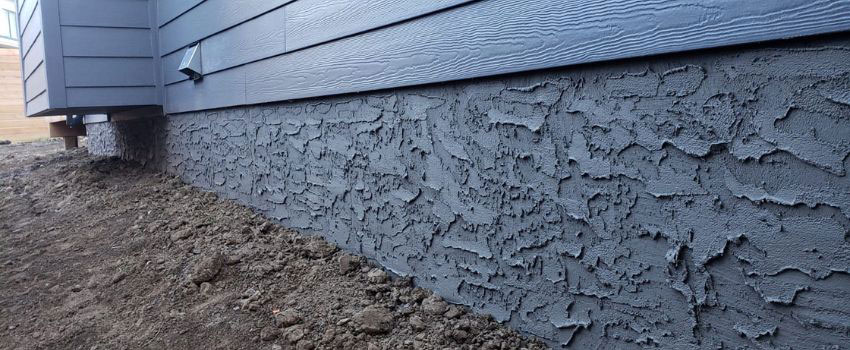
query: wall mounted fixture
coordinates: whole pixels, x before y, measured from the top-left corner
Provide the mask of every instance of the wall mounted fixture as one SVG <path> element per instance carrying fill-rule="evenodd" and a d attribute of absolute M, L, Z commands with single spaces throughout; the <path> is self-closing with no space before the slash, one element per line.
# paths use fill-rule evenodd
<path fill-rule="evenodd" d="M 200 48 L 200 43 L 196 43 L 188 48 L 185 53 L 178 69 L 180 72 L 186 75 L 192 80 L 200 80 L 202 77 L 202 68 Z"/>

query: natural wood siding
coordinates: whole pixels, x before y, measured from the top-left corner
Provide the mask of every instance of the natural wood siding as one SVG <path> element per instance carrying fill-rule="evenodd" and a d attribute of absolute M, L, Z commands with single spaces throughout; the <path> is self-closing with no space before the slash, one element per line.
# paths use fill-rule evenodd
<path fill-rule="evenodd" d="M 24 113 L 24 105 L 23 88 L 21 84 L 21 73 L 18 49 L 2 48 L 0 52 L 0 140 L 24 141 L 47 137 L 48 121 L 40 118 L 25 118 Z"/>

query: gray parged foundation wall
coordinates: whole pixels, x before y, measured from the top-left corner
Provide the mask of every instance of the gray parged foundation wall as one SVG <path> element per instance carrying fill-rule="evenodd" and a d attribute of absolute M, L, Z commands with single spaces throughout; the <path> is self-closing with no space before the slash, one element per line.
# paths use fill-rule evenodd
<path fill-rule="evenodd" d="M 414 276 L 417 284 L 433 289 L 452 302 L 468 305 L 558 346 L 565 343 L 577 349 L 688 348 L 770 348 L 829 349 L 850 347 L 850 102 L 850 38 L 846 34 L 750 47 L 739 47 L 453 83 L 177 115 L 135 122 L 89 125 L 89 151 L 135 159 L 174 174 L 199 187 L 233 198 L 288 226 L 322 235 L 347 250 L 364 254 L 398 274 Z"/>

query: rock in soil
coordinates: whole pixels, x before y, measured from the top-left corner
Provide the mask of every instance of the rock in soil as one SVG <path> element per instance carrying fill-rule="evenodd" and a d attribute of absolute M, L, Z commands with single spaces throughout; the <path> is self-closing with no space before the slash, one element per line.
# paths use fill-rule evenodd
<path fill-rule="evenodd" d="M 391 312 L 385 308 L 377 306 L 369 306 L 354 315 L 354 321 L 359 324 L 361 330 L 368 334 L 380 334 L 387 333 L 392 330 L 394 322 L 393 317 Z"/>
<path fill-rule="evenodd" d="M 234 202 L 186 185 L 174 176 L 162 174 L 138 164 L 86 155 L 84 148 L 65 152 L 61 141 L 0 146 L 0 272 L 0 349 L 232 349 L 236 350 L 261 349 L 544 349 L 540 342 L 523 337 L 490 319 L 449 304 L 405 278 L 390 278 L 387 273 L 366 264 L 365 258 L 344 252 L 315 236 L 306 236 L 280 226 Z"/>
<path fill-rule="evenodd" d="M 338 260 L 340 273 L 345 274 L 352 271 L 359 269 L 360 265 L 360 259 L 359 257 L 347 254 L 341 254 Z"/>
<path fill-rule="evenodd" d="M 384 271 L 380 269 L 376 268 L 374 269 L 373 269 L 367 273 L 367 278 L 370 283 L 377 284 L 381 284 L 386 282 L 388 278 L 388 274 Z"/>
<path fill-rule="evenodd" d="M 280 331 L 278 328 L 270 326 L 266 326 L 268 327 L 265 327 L 261 330 L 260 335 L 261 340 L 265 341 L 269 341 L 277 339 L 280 335 Z"/>
<path fill-rule="evenodd" d="M 300 315 L 297 311 L 293 310 L 285 310 L 275 315 L 274 321 L 277 327 L 288 327 L 300 323 L 302 319 Z"/>
<path fill-rule="evenodd" d="M 431 295 L 422 301 L 422 309 L 426 312 L 433 315 L 441 315 L 445 313 L 448 309 L 448 305 L 443 299 L 436 295 Z"/>
<path fill-rule="evenodd" d="M 224 256 L 220 253 L 216 252 L 202 257 L 200 261 L 194 268 L 190 277 L 190 281 L 197 284 L 198 283 L 212 281 L 219 272 L 224 264 Z"/>

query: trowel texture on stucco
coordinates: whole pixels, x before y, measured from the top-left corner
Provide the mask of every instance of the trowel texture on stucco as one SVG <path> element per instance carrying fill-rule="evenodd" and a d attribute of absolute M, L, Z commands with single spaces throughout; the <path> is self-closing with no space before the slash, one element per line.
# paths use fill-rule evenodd
<path fill-rule="evenodd" d="M 603 64 L 507 77 L 170 116 L 141 122 L 90 125 L 90 151 L 140 160 L 182 177 L 187 182 L 237 200 L 290 227 L 320 234 L 346 249 L 366 255 L 400 275 L 409 275 L 453 302 L 465 304 L 558 346 L 563 344 L 578 349 L 850 348 L 850 94 L 850 37 L 841 36 Z"/>

